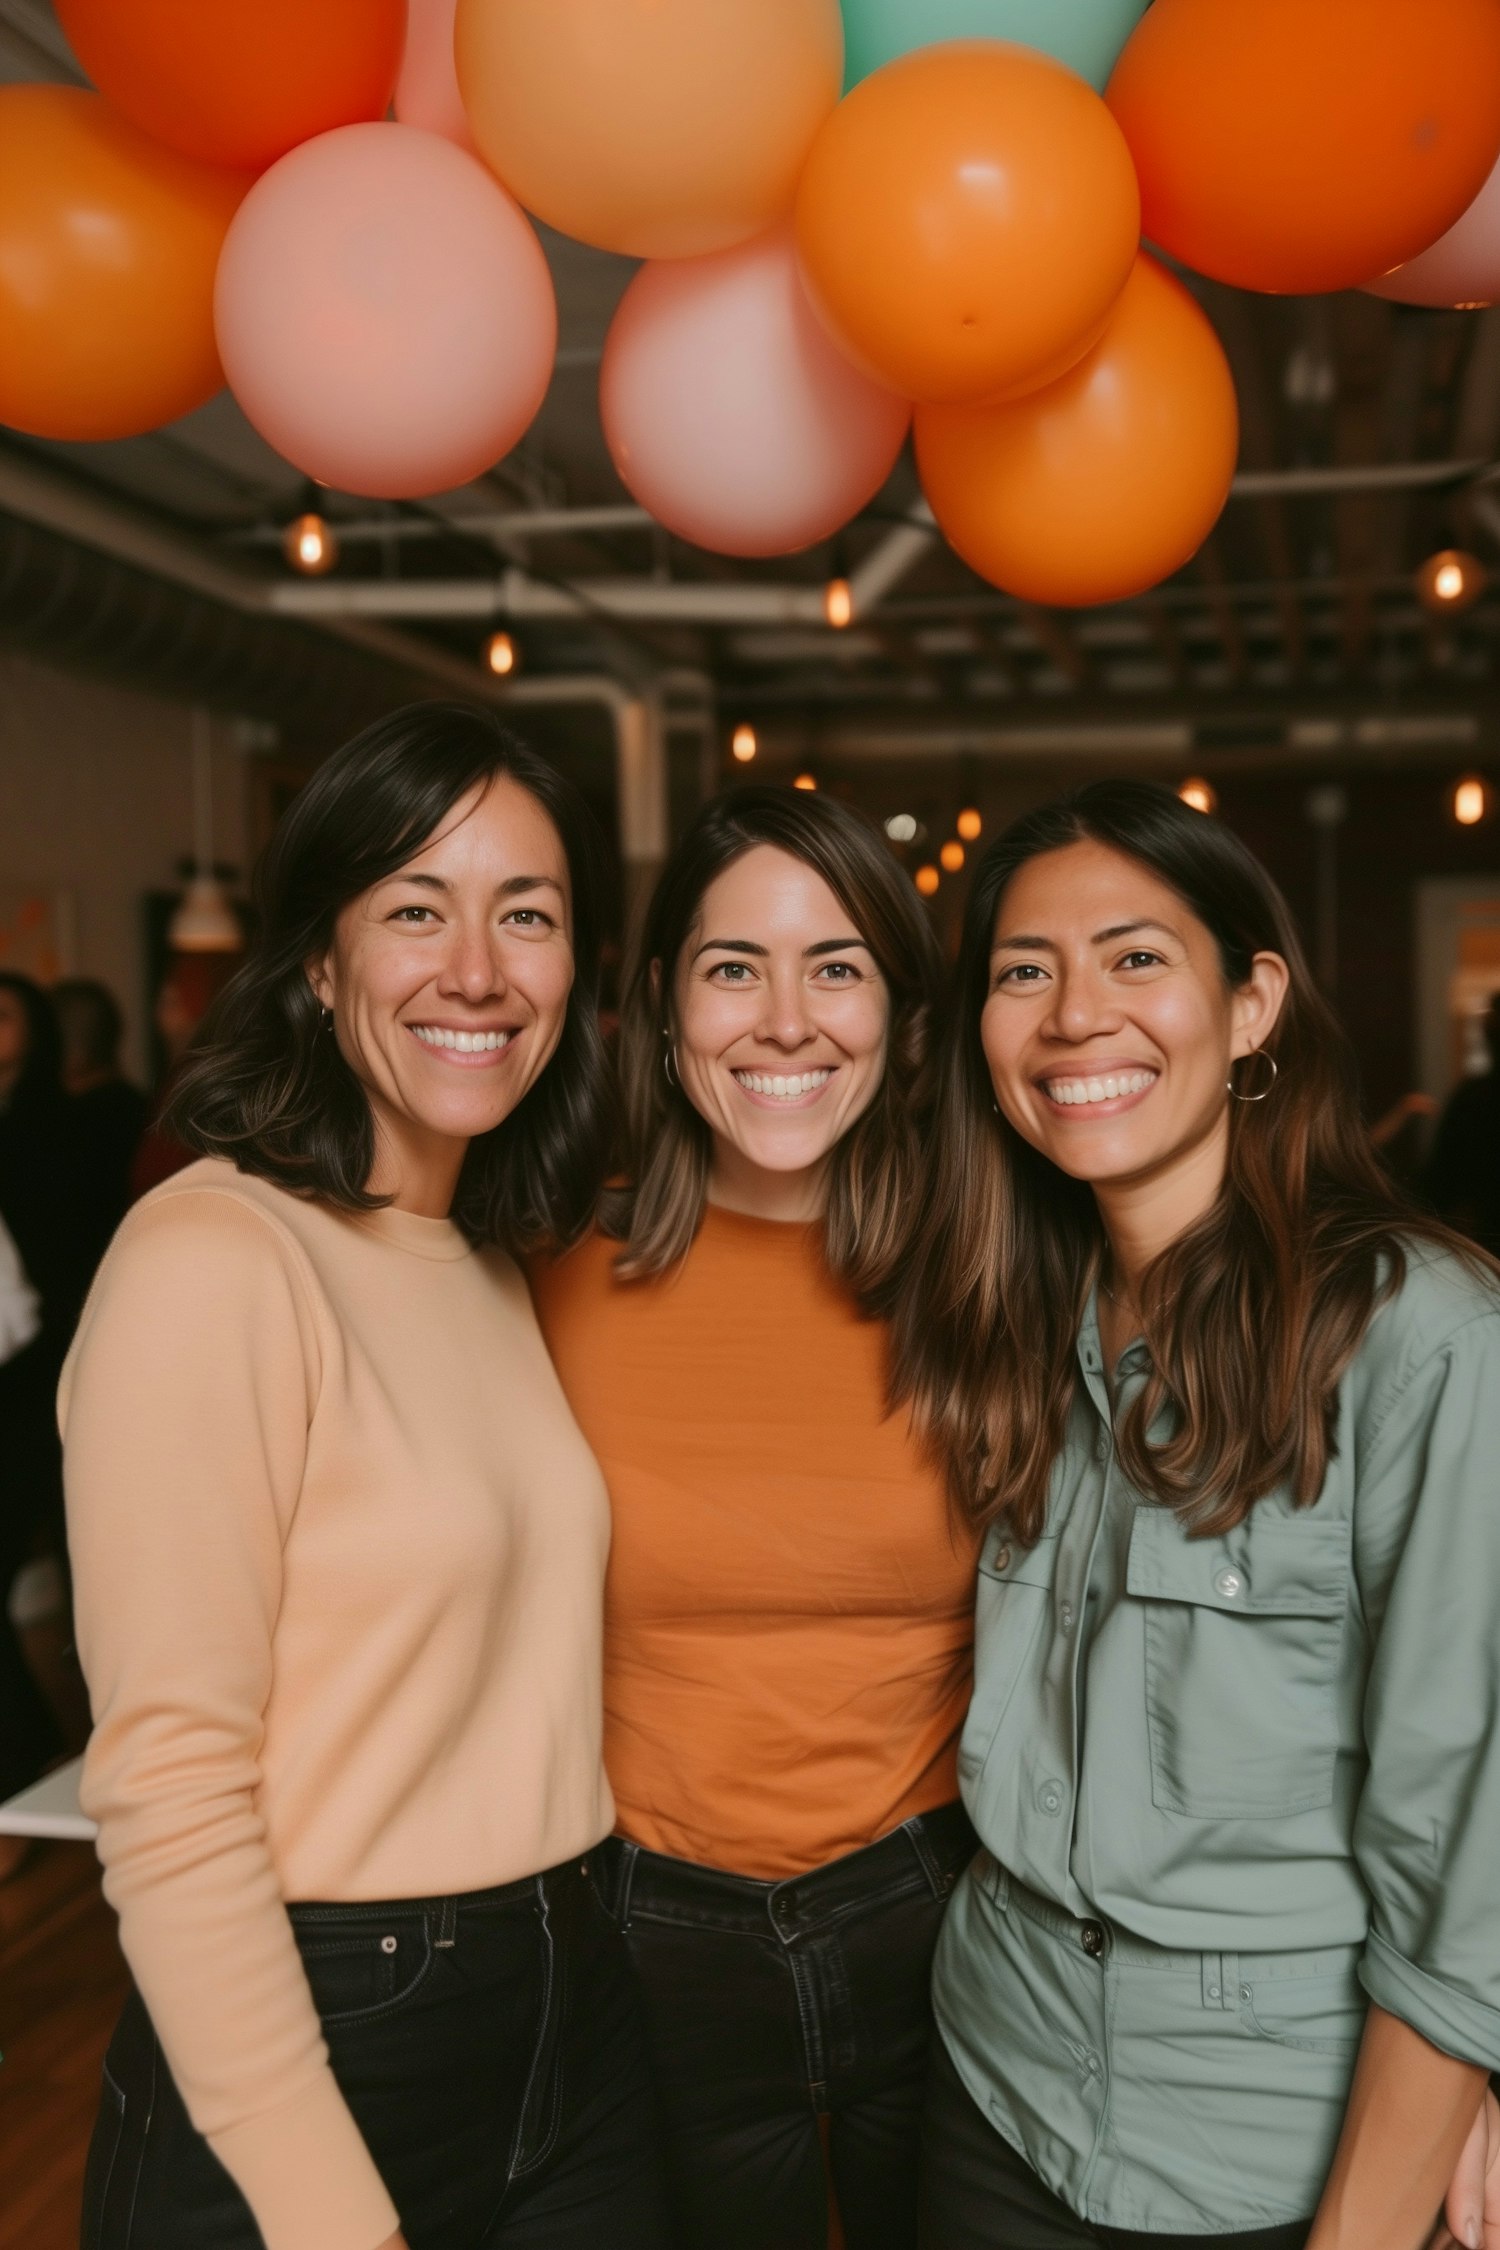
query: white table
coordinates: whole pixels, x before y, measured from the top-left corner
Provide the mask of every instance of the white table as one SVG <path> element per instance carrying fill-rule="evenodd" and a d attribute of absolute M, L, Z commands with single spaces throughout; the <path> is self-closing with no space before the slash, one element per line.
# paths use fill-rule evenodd
<path fill-rule="evenodd" d="M 0 1834 L 91 1842 L 97 1834 L 96 1824 L 83 1813 L 79 1804 L 78 1791 L 83 1761 L 81 1756 L 58 1768 L 8 1801 L 0 1802 Z"/>

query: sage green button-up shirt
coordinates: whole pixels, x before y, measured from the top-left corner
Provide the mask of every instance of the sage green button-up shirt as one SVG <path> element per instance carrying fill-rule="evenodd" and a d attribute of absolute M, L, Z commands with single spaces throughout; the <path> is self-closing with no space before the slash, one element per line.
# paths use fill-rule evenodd
<path fill-rule="evenodd" d="M 1159 2233 L 1250 2230 L 1310 2216 L 1331 2160 L 1369 1998 L 1449 2053 L 1500 2068 L 1500 1300 L 1454 1260 L 1421 1250 L 1398 1294 L 1377 1313 L 1337 1398 L 1337 1453 L 1313 1507 L 1273 1492 L 1224 1537 L 1190 1540 L 1173 1512 L 1141 1500 L 1119 1470 L 1095 1313 L 1079 1338 L 1080 1375 L 1042 1539 L 1030 1550 L 995 1530 L 981 1554 L 975 1690 L 959 1756 L 962 1792 L 985 1848 L 956 1894 L 939 1949 L 934 1994 L 944 2040 L 979 2106 L 1072 2210 L 1094 2221 Z M 1131 1346 L 1116 1370 L 1120 1413 L 1145 1379 L 1145 1347 Z"/>

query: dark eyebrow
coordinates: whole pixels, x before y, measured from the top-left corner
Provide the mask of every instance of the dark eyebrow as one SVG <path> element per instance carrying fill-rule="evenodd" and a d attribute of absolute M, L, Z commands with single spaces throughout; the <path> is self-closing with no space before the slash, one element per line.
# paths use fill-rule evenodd
<path fill-rule="evenodd" d="M 1147 918 L 1112 926 L 1095 933 L 1091 942 L 1097 945 L 1116 941 L 1123 937 L 1147 930 L 1155 930 L 1176 939 L 1180 935 L 1168 925 Z M 1059 950 L 1054 942 L 1044 937 L 1026 934 L 1016 934 L 996 938 L 990 952 L 1013 949 L 1054 953 Z"/>
<path fill-rule="evenodd" d="M 812 945 L 805 949 L 804 958 L 812 958 L 856 948 L 871 949 L 866 941 L 856 935 L 851 937 L 821 941 Z"/>
<path fill-rule="evenodd" d="M 724 950 L 762 958 L 768 957 L 768 948 L 747 940 L 725 938 L 705 941 L 696 948 L 691 958 L 695 960 L 708 950 Z"/>
<path fill-rule="evenodd" d="M 555 879 L 544 874 L 512 876 L 497 887 L 497 896 L 508 897 L 541 887 L 550 887 L 563 897 L 562 885 Z M 391 882 L 402 882 L 428 890 L 444 894 L 451 893 L 453 886 L 445 879 L 433 874 L 398 870 L 384 880 Z"/>

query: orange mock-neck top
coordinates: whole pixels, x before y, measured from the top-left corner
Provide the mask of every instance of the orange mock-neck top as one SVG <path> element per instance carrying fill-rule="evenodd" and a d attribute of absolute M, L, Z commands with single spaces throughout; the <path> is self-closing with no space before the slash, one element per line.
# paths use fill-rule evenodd
<path fill-rule="evenodd" d="M 650 1850 L 760 1879 L 783 1879 L 870 1844 L 912 1816 L 956 1798 L 956 1743 L 970 1693 L 975 1568 L 973 1543 L 954 1526 L 940 1475 L 925 1462 L 903 1414 L 885 1407 L 886 1336 L 826 1271 L 819 1227 L 757 1220 L 710 1206 L 683 1266 L 663 1279 L 622 1283 L 613 1273 L 619 1245 L 598 1235 L 532 1275 L 540 1323 L 570 1404 L 603 1469 L 614 1512 L 605 1624 L 605 1754 L 621 1833 Z"/>

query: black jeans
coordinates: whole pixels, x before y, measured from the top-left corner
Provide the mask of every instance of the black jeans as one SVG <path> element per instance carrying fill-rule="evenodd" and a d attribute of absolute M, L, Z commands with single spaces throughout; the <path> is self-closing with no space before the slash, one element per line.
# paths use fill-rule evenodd
<path fill-rule="evenodd" d="M 940 2039 L 935 2036 L 923 2128 L 921 2250 L 1237 2250 L 1303 2250 L 1312 2220 L 1267 2229 L 1205 2235 L 1159 2234 L 1121 2229 L 1080 2219 L 1048 2189 L 987 2118 L 969 2092 Z"/>
<path fill-rule="evenodd" d="M 409 2250 L 665 2250 L 669 2241 L 638 1996 L 619 1935 L 600 1903 L 587 1862 L 575 1861 L 539 1877 L 453 1898 L 383 1904 L 292 1906 L 290 1913 L 339 2084 L 396 2204 Z M 88 2161 L 81 2250 L 261 2250 L 262 2237 L 239 2191 L 189 2121 L 139 1997 L 129 2000 L 106 2058 L 104 2098 Z"/>
<path fill-rule="evenodd" d="M 616 1841 L 612 1849 L 615 1903 L 643 1989 L 666 2141 L 668 2176 L 680 2250 L 827 2250 L 830 2167 L 849 2250 L 915 2250 L 920 2105 L 932 2026 L 929 1991 L 932 1956 L 947 1897 L 975 1847 L 972 1830 L 957 1804 L 914 1819 L 874 1845 L 792 1880 L 770 1883 L 725 1874 Z"/>

